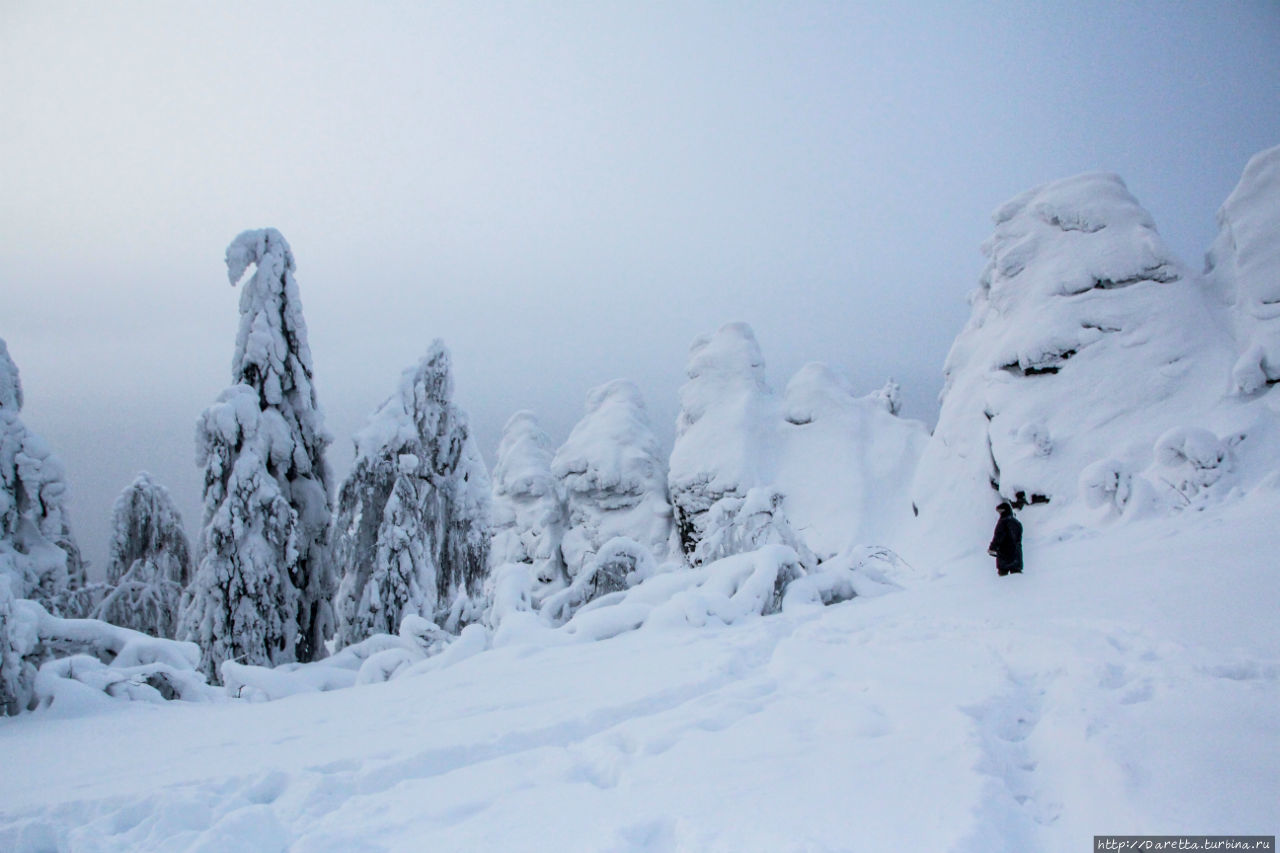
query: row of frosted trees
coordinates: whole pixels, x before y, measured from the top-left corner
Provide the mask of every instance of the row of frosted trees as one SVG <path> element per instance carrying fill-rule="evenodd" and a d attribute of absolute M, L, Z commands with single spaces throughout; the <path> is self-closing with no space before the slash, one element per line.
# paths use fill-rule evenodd
<path fill-rule="evenodd" d="M 324 457 L 331 438 L 324 428 L 290 248 L 278 231 L 267 229 L 242 233 L 226 251 L 229 279 L 242 287 L 231 384 L 201 415 L 197 431 L 198 458 L 204 472 L 202 524 L 194 550 L 187 545 L 180 516 L 167 492 L 143 473 L 115 504 L 114 535 L 104 584 L 89 584 L 66 522 L 63 476 L 54 456 L 16 418 L 22 396 L 16 368 L 0 349 L 0 471 L 7 478 L 0 493 L 0 622 L 5 622 L 4 597 L 32 599 L 53 616 L 83 617 L 198 644 L 203 676 L 217 682 L 224 661 L 272 667 L 312 661 L 376 634 L 395 634 L 407 616 L 424 616 L 451 633 L 486 616 L 496 625 L 504 589 L 558 623 L 587 600 L 609 593 L 664 562 L 698 565 L 773 542 L 792 546 L 808 566 L 820 559 L 791 530 L 774 483 L 786 481 L 787 460 L 773 458 L 799 440 L 813 441 L 815 419 L 839 432 L 902 430 L 914 440 L 921 426 L 898 419 L 893 394 L 857 398 L 828 371 L 805 368 L 780 399 L 764 385 L 762 356 L 749 328 L 735 324 L 694 342 L 675 446 L 668 466 L 635 384 L 618 379 L 589 392 L 585 415 L 557 450 L 529 412 L 514 415 L 503 433 L 492 484 L 462 411 L 454 405 L 449 352 L 437 340 L 354 437 L 355 457 L 350 473 L 337 489 Z M 814 543 L 818 520 L 805 517 L 803 500 L 794 506 Z"/>
<path fill-rule="evenodd" d="M 226 251 L 229 279 L 242 287 L 231 384 L 201 416 L 197 428 L 198 457 L 204 471 L 203 518 L 193 560 L 178 511 L 166 490 L 144 473 L 122 493 L 114 508 L 113 533 L 105 583 L 90 584 L 67 520 L 65 474 L 55 455 L 21 421 L 22 390 L 17 369 L 0 341 L 0 636 L 0 708 L 14 713 L 30 690 L 33 656 L 49 653 L 13 604 L 27 598 L 52 617 L 90 617 L 157 636 L 194 641 L 201 647 L 200 671 L 214 681 L 224 660 L 271 666 L 320 658 L 336 634 L 339 647 L 396 627 L 410 611 L 452 626 L 471 619 L 488 557 L 489 481 L 463 412 L 453 405 L 449 354 L 440 342 L 401 377 L 400 386 L 356 437 L 356 461 L 333 506 L 333 482 L 324 454 L 331 440 L 316 402 L 312 364 L 290 248 L 279 231 L 268 229 L 241 233 Z"/>

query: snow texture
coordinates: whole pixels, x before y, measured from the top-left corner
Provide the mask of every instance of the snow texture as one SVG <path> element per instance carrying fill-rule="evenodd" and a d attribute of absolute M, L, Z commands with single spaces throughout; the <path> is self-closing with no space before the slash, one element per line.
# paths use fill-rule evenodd
<path fill-rule="evenodd" d="M 1231 305 L 1239 355 L 1232 369 L 1233 386 L 1242 394 L 1251 394 L 1280 381 L 1280 238 L 1280 145 L 1255 155 L 1247 164 L 1239 183 L 1218 212 L 1219 234 L 1206 258 L 1206 276 L 1222 298 Z"/>
<path fill-rule="evenodd" d="M 310 353 L 290 248 L 278 230 L 266 229 L 241 233 L 228 248 L 226 258 L 230 282 L 237 284 L 251 265 L 257 268 L 244 282 L 240 300 L 240 321 L 232 367 L 233 384 L 202 414 L 197 430 L 197 461 L 205 470 L 203 527 L 198 547 L 198 567 L 185 599 L 179 635 L 198 643 L 203 651 L 201 669 L 212 681 L 224 660 L 274 664 L 320 657 L 333 630 L 331 600 L 335 589 L 329 551 L 330 485 L 324 450 L 330 442 L 316 398 Z"/>
<path fill-rule="evenodd" d="M 402 372 L 399 390 L 379 407 L 355 438 L 356 459 L 340 493 L 335 533 L 335 558 L 342 575 L 337 598 L 339 647 L 357 643 L 373 634 L 394 632 L 408 614 L 457 625 L 464 601 L 480 598 L 487 570 L 490 533 L 490 481 L 472 438 L 465 413 L 452 402 L 453 386 L 450 355 L 442 342 L 437 340 L 417 365 Z"/>
<path fill-rule="evenodd" d="M 190 581 L 192 570 L 190 551 L 181 516 L 167 490 L 143 471 L 120 496 L 113 507 L 113 532 L 106 574 L 108 591 L 93 613 L 97 619 L 159 637 L 174 638 L 184 589 Z"/>
<path fill-rule="evenodd" d="M 615 380 L 588 392 L 585 415 L 553 458 L 551 469 L 559 481 L 567 502 L 568 526 L 561 543 L 568 578 L 575 579 L 609 540 L 622 536 L 641 544 L 659 563 L 675 551 L 671 504 L 667 500 L 665 464 L 638 388 L 631 381 Z"/>
<path fill-rule="evenodd" d="M 32 598 L 55 613 L 77 615 L 83 612 L 84 600 L 78 593 L 85 585 L 85 568 L 70 528 L 67 506 L 68 492 L 63 466 L 44 441 L 28 429 L 20 417 L 22 390 L 19 375 L 4 343 L 0 339 L 0 571 L 12 577 L 11 594 L 16 598 Z"/>

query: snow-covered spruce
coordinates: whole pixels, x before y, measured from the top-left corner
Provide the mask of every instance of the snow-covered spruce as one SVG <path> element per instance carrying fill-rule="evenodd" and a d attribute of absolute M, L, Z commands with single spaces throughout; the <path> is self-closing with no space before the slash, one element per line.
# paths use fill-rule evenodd
<path fill-rule="evenodd" d="M 552 461 L 552 472 L 558 477 L 567 500 L 568 524 L 561 546 L 569 579 L 575 578 L 609 540 L 627 536 L 648 550 L 655 560 L 662 562 L 675 549 L 671 507 L 667 499 L 665 465 L 638 388 L 628 380 L 614 380 L 588 392 L 585 413 Z"/>
<path fill-rule="evenodd" d="M 278 230 L 245 231 L 230 244 L 226 256 L 229 279 L 236 286 L 251 265 L 257 268 L 244 282 L 240 300 L 240 321 L 232 367 L 233 384 L 202 414 L 197 431 L 197 458 L 205 471 L 203 528 L 198 545 L 198 569 L 185 597 L 179 636 L 197 642 L 202 650 L 201 670 L 215 680 L 222 661 L 233 660 L 273 664 L 324 656 L 324 640 L 332 634 L 333 577 L 329 552 L 330 486 L 324 451 L 330 442 L 316 398 L 311 357 L 290 247 Z"/>
<path fill-rule="evenodd" d="M 80 615 L 87 604 L 78 593 L 85 586 L 85 568 L 70 528 L 67 509 L 67 488 L 63 467 L 43 439 L 31 432 L 19 417 L 24 397 L 18 370 L 9 355 L 5 342 L 0 338 L 0 570 L 13 577 L 11 593 L 15 598 L 31 598 L 57 614 Z"/>
<path fill-rule="evenodd" d="M 1231 307 L 1238 356 L 1232 371 L 1233 385 L 1239 393 L 1250 394 L 1280 381 L 1280 238 L 1280 145 L 1255 155 L 1248 163 L 1239 183 L 1218 212 L 1219 234 L 1206 258 L 1206 277 L 1217 292 Z"/>
<path fill-rule="evenodd" d="M 534 577 L 544 586 L 563 579 L 564 571 L 561 543 L 567 523 L 565 502 L 560 482 L 552 472 L 553 453 L 550 440 L 531 411 L 519 411 L 510 418 L 504 428 L 493 473 L 493 536 L 490 560 L 494 567 L 510 563 L 529 564 Z"/>
<path fill-rule="evenodd" d="M 174 638 L 183 591 L 190 580 L 192 569 L 190 551 L 181 516 L 167 490 L 143 471 L 119 496 L 113 508 L 113 532 L 106 574 L 108 591 L 95 610 L 94 618 L 159 637 Z"/>
<path fill-rule="evenodd" d="M 948 523 L 958 531 L 987 528 L 992 522 L 991 508 L 1001 497 L 1022 504 L 1053 501 L 1056 515 L 1075 498 L 1082 473 L 1097 460 L 1111 459 L 1113 470 L 1142 470 L 1151 462 L 1155 440 L 1168 429 L 1200 419 L 1220 401 L 1230 365 L 1231 345 L 1199 278 L 1182 266 L 1162 243 L 1149 216 L 1115 175 L 1091 173 L 1035 188 L 1009 202 L 995 213 L 995 234 L 983 247 L 990 260 L 971 298 L 972 315 L 947 356 L 939 422 L 918 466 L 913 495 L 923 520 Z M 1112 488 L 1098 469 L 1093 471 L 1096 498 Z"/>
<path fill-rule="evenodd" d="M 891 381 L 877 391 L 862 397 L 856 396 L 848 379 L 828 366 L 817 362 L 803 366 L 788 383 L 784 396 L 780 447 L 775 486 L 785 497 L 785 514 L 796 533 L 820 559 L 828 559 L 851 543 L 890 543 L 911 519 L 910 480 L 929 437 L 924 423 L 896 416 L 900 408 L 898 385 Z"/>
<path fill-rule="evenodd" d="M 704 534 L 705 516 L 715 502 L 727 496 L 744 497 L 750 488 L 772 482 L 777 454 L 777 425 L 780 419 L 779 404 L 765 381 L 763 356 L 752 329 L 742 322 L 723 326 L 713 334 L 700 336 L 691 343 L 687 371 L 688 380 L 680 389 L 681 409 L 676 422 L 676 437 L 670 459 L 669 490 L 681 547 L 686 555 L 691 555 Z"/>
<path fill-rule="evenodd" d="M 337 597 L 339 647 L 354 644 L 376 633 L 393 633 L 407 615 L 420 615 L 454 628 L 474 617 L 471 602 L 479 597 L 486 572 L 490 542 L 490 482 L 472 438 L 465 413 L 452 402 L 453 384 L 449 351 L 437 339 L 420 362 L 402 373 L 399 390 L 378 408 L 355 438 L 355 462 L 341 489 L 335 532 L 335 559 L 342 576 Z"/>

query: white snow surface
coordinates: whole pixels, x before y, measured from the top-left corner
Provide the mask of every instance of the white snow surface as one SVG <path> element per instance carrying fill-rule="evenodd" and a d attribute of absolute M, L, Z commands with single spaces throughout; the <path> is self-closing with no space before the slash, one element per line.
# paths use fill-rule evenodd
<path fill-rule="evenodd" d="M 69 719 L 42 712 L 1 720 L 0 847 L 7 850 L 682 850 L 742 851 L 955 850 L 1075 851 L 1089 849 L 1094 833 L 1273 833 L 1280 790 L 1280 635 L 1274 619 L 1280 599 L 1272 557 L 1280 491 L 1266 486 L 1239 500 L 1057 539 L 1028 528 L 1026 575 L 998 579 L 978 535 L 967 553 L 935 566 L 880 572 L 879 582 L 903 587 L 895 592 L 698 627 L 667 625 L 595 642 L 509 643 L 390 681 L 263 703 L 121 705 L 110 713 Z"/>

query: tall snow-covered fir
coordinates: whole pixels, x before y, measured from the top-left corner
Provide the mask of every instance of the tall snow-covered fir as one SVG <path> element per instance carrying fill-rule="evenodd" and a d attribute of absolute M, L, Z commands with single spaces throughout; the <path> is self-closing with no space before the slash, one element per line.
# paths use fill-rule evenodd
<path fill-rule="evenodd" d="M 334 541 L 336 564 L 342 575 L 337 598 L 339 647 L 353 644 L 376 632 L 395 633 L 405 615 L 419 615 L 455 626 L 460 619 L 471 619 L 470 600 L 479 595 L 487 567 L 490 542 L 490 483 L 483 462 L 474 445 L 465 413 L 452 402 L 453 386 L 450 354 L 438 339 L 416 366 L 403 371 L 398 391 L 379 407 L 355 438 L 355 462 L 340 491 Z"/>
<path fill-rule="evenodd" d="M 113 507 L 113 531 L 106 574 L 108 591 L 93 613 L 97 619 L 159 637 L 175 637 L 183 590 L 190 580 L 192 567 L 190 549 L 184 530 L 181 516 L 167 490 L 143 471 L 121 494 Z"/>
<path fill-rule="evenodd" d="M 240 321 L 232 367 L 233 384 L 202 414 L 197 430 L 198 460 L 205 470 L 203 527 L 198 546 L 198 568 L 185 598 L 179 636 L 198 642 L 203 652 L 201 667 L 212 680 L 218 678 L 218 666 L 227 659 L 268 665 L 323 657 L 323 643 L 333 632 L 333 575 L 329 550 L 330 486 L 324 451 L 330 442 L 316 398 L 312 361 L 294 272 L 294 257 L 284 237 L 273 228 L 241 233 L 225 253 L 229 279 L 236 286 L 251 265 L 257 268 L 244 282 L 240 300 Z"/>
<path fill-rule="evenodd" d="M 574 578 L 608 541 L 620 535 L 638 542 L 660 563 L 675 549 L 672 511 L 667 497 L 665 464 L 638 388 L 628 380 L 614 380 L 588 392 L 585 415 L 553 458 L 551 470 L 559 480 L 567 500 L 568 526 L 561 545 L 568 575 Z"/>
<path fill-rule="evenodd" d="M 12 577 L 11 593 L 18 598 L 32 598 L 54 614 L 81 615 L 86 603 L 76 595 L 85 585 L 85 568 L 68 520 L 67 487 L 63 466 L 43 439 L 31 432 L 21 419 L 23 391 L 17 367 L 9 355 L 5 342 L 0 338 L 0 571 Z"/>

